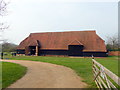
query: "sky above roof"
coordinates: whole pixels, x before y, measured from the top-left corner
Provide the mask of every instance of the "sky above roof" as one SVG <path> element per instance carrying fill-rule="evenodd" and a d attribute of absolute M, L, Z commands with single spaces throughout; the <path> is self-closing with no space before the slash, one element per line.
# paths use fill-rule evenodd
<path fill-rule="evenodd" d="M 79 31 L 92 30 L 96 30 L 96 32 L 101 38 L 105 40 L 107 35 L 113 35 L 117 33 L 118 29 L 118 0 L 88 0 L 78 0 L 53 0 L 11 0 L 9 5 L 8 8 L 8 15 L 3 17 L 3 19 L 2 20 L 10 26 L 9 29 L 3 32 L 4 37 L 3 38 L 8 40 L 8 41 L 13 43 L 18 44 L 24 39 L 31 33 L 42 32 L 51 32 L 70 31 Z"/>

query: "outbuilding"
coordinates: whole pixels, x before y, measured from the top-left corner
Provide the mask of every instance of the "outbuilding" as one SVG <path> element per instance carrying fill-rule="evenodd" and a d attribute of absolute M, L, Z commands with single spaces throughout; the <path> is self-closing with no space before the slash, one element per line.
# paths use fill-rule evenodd
<path fill-rule="evenodd" d="M 25 39 L 21 42 L 17 48 L 17 54 L 33 55 L 40 56 L 51 55 L 55 55 L 72 56 L 90 56 L 103 57 L 107 56 L 107 52 L 105 44 L 103 39 L 99 37 L 96 33 L 96 31 L 70 31 L 66 32 L 54 32 L 36 33 L 32 33 Z"/>

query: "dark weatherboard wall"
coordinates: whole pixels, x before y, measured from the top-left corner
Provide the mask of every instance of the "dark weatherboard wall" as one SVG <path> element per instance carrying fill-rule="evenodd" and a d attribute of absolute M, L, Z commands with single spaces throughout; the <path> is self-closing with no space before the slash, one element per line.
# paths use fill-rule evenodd
<path fill-rule="evenodd" d="M 82 53 L 83 49 L 83 46 L 81 45 L 69 45 L 68 48 L 68 55 L 71 56 L 83 56 L 83 51 Z"/>
<path fill-rule="evenodd" d="M 75 52 L 73 50 L 70 49 L 70 50 L 39 50 L 39 56 L 44 56 L 44 55 L 85 56 L 85 57 L 91 57 L 93 55 L 94 57 L 105 57 L 108 56 L 106 52 L 80 52 L 79 50 L 78 52 L 75 51 Z M 25 54 L 25 50 L 17 50 L 17 54 Z M 72 51 L 72 52 L 71 51 Z M 80 52 L 80 53 L 79 53 Z"/>
<path fill-rule="evenodd" d="M 109 55 L 105 52 L 85 52 L 84 51 L 83 56 L 92 57 L 90 56 L 99 57 L 105 57 Z"/>
<path fill-rule="evenodd" d="M 39 55 L 68 55 L 68 50 L 39 50 Z"/>
<path fill-rule="evenodd" d="M 23 49 L 17 49 L 17 54 L 25 54 L 25 50 Z"/>

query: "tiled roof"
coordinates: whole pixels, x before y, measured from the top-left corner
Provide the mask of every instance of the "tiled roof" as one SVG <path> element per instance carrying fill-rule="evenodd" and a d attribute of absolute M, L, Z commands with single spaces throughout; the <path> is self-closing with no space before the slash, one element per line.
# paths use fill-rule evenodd
<path fill-rule="evenodd" d="M 80 42 L 81 41 L 75 40 L 73 41 L 69 44 L 67 45 L 84 45 Z"/>
<path fill-rule="evenodd" d="M 95 31 L 71 31 L 67 32 L 54 32 L 38 33 L 31 33 L 26 39 L 22 41 L 18 47 L 18 49 L 25 49 L 26 46 L 37 45 L 37 42 L 36 41 L 38 40 L 40 44 L 42 50 L 43 49 L 52 49 L 57 50 L 61 49 L 62 50 L 66 50 L 68 49 L 68 45 L 76 45 L 74 44 L 79 45 L 83 45 L 84 47 L 83 51 L 86 52 L 92 51 L 95 52 L 106 52 L 106 47 L 104 43 L 104 40 L 103 40 L 97 35 Z"/>

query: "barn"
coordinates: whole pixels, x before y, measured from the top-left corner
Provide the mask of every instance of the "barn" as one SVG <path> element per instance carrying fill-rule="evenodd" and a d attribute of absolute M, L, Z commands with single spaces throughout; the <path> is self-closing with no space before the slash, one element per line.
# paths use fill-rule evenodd
<path fill-rule="evenodd" d="M 107 56 L 107 52 L 105 44 L 103 39 L 100 38 L 96 33 L 96 31 L 68 31 L 66 32 L 54 32 L 36 33 L 32 33 L 26 38 L 21 42 L 17 48 L 17 54 L 34 55 L 38 56 L 53 55 L 71 56 L 92 56 L 92 55 L 96 57 L 103 57 Z"/>

